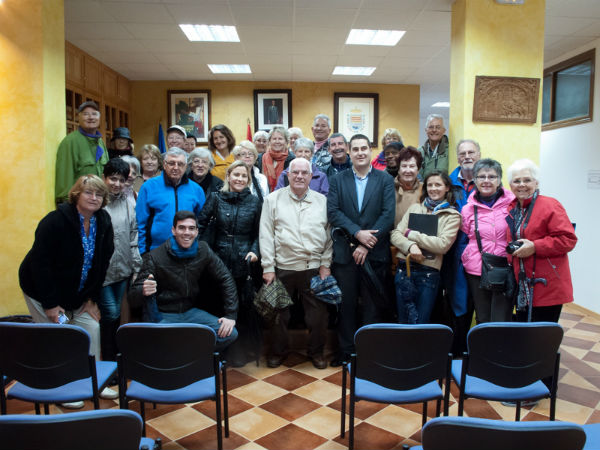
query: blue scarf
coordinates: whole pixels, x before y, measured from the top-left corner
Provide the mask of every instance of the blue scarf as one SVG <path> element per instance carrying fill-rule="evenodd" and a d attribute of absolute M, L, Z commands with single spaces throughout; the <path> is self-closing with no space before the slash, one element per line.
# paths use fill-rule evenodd
<path fill-rule="evenodd" d="M 80 127 L 78 131 L 83 135 L 89 138 L 98 139 L 102 137 L 98 130 L 97 130 L 95 134 L 91 134 L 87 133 Z M 100 146 L 98 141 L 96 149 L 96 157 L 95 161 L 98 162 L 104 154 L 104 150 L 101 145 Z"/>
<path fill-rule="evenodd" d="M 444 209 L 451 208 L 454 207 L 450 205 L 449 202 L 444 199 L 437 200 L 433 200 L 429 197 L 426 197 L 423 203 L 426 208 L 434 213 L 438 211 Z"/>
<path fill-rule="evenodd" d="M 177 243 L 174 236 L 172 236 L 169 238 L 171 246 L 171 250 L 177 258 L 192 258 L 197 254 L 198 250 L 198 240 L 194 241 L 190 248 L 186 249 L 181 248 Z"/>

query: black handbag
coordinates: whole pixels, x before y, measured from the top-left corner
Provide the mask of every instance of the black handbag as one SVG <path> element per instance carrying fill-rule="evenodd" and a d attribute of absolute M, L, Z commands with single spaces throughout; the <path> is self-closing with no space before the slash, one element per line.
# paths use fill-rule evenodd
<path fill-rule="evenodd" d="M 474 206 L 475 226 L 475 231 L 478 247 L 482 260 L 480 284 L 480 288 L 493 291 L 504 292 L 505 296 L 509 297 L 513 295 L 516 285 L 513 268 L 508 262 L 507 258 L 499 256 L 489 253 L 483 252 L 478 226 L 478 207 Z"/>

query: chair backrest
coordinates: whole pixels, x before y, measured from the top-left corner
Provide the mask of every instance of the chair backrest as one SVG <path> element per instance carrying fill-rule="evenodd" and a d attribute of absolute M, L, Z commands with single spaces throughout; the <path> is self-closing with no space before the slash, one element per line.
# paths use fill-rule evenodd
<path fill-rule="evenodd" d="M 495 420 L 463 417 L 441 417 L 430 420 L 424 427 L 422 431 L 422 444 L 423 450 L 503 450 L 511 449 L 528 450 L 581 450 L 586 440 L 585 433 L 581 426 L 572 423 L 551 421 L 509 422 Z"/>
<path fill-rule="evenodd" d="M 514 388 L 526 386 L 536 381 L 553 375 L 558 351 L 563 337 L 563 329 L 559 324 L 551 322 L 509 323 L 492 322 L 478 325 L 472 328 L 468 335 L 467 340 L 469 359 L 467 374 L 481 378 L 503 387 Z"/>
<path fill-rule="evenodd" d="M 355 335 L 356 359 L 356 376 L 376 383 L 389 389 L 404 390 L 415 388 L 429 382 L 446 376 L 448 357 L 452 343 L 453 332 L 448 326 L 432 324 L 428 325 L 372 324 L 360 328 Z"/>
<path fill-rule="evenodd" d="M 64 324 L 13 323 L 1 322 L 0 330 L 0 374 L 16 380 L 32 388 L 45 389 L 54 388 L 73 381 L 86 378 L 91 376 L 89 355 L 90 341 L 89 334 L 81 327 Z"/>
<path fill-rule="evenodd" d="M 77 412 L 67 414 L 47 415 L 8 415 L 0 416 L 0 450 L 82 450 L 105 450 L 109 449 L 138 450 L 142 433 L 142 423 L 141 418 L 135 411 L 115 409 Z"/>
<path fill-rule="evenodd" d="M 144 323 L 130 323 L 120 327 L 117 332 L 117 345 L 121 356 L 122 368 L 125 378 L 137 381 L 147 386 L 157 389 L 177 389 L 188 385 L 196 381 L 215 375 L 214 360 L 216 337 L 215 331 L 205 325 L 191 324 L 166 324 Z"/>

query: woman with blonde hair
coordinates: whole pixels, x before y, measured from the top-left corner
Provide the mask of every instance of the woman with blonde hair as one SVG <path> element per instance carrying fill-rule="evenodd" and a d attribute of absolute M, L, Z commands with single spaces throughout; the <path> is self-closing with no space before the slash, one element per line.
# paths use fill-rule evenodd
<path fill-rule="evenodd" d="M 258 239 L 259 224 L 261 211 L 261 201 L 255 196 L 251 194 L 248 185 L 251 178 L 251 168 L 244 162 L 238 160 L 229 166 L 225 173 L 225 181 L 221 190 L 210 195 L 198 218 L 198 228 L 200 239 L 206 241 L 212 249 L 221 259 L 230 271 L 235 280 L 238 293 L 244 292 L 244 285 L 249 274 L 248 258 L 252 264 L 258 263 L 259 254 Z M 253 349 L 248 347 L 248 333 L 246 328 L 251 312 L 251 306 L 240 297 L 240 306 L 236 325 L 239 333 L 237 341 L 230 347 L 229 360 L 233 366 L 243 366 L 249 358 L 249 354 Z"/>
<path fill-rule="evenodd" d="M 252 194 L 258 197 L 262 202 L 265 196 L 269 194 L 267 179 L 262 173 L 261 175 L 259 168 L 255 165 L 259 154 L 254 144 L 247 140 L 242 140 L 239 145 L 234 148 L 233 153 L 235 158 L 244 162 L 251 168 L 251 183 L 249 183 L 249 187 Z"/>

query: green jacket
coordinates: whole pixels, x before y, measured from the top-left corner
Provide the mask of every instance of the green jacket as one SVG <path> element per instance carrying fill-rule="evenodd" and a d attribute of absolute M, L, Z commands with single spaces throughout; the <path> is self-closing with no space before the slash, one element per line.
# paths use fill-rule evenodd
<path fill-rule="evenodd" d="M 95 138 L 84 136 L 78 129 L 67 135 L 62 141 L 58 148 L 56 160 L 55 197 L 57 203 L 63 202 L 67 199 L 69 190 L 78 178 L 83 175 L 92 174 L 102 176 L 104 166 L 109 160 L 108 153 L 101 137 Z M 96 149 L 99 144 L 104 151 L 100 159 L 96 162 Z"/>
<path fill-rule="evenodd" d="M 434 170 L 440 170 L 448 173 L 449 162 L 448 157 L 448 137 L 444 134 L 438 145 L 436 156 L 430 156 L 430 150 L 429 139 L 418 149 L 423 157 L 423 163 L 419 174 L 422 180 L 431 172 Z"/>

